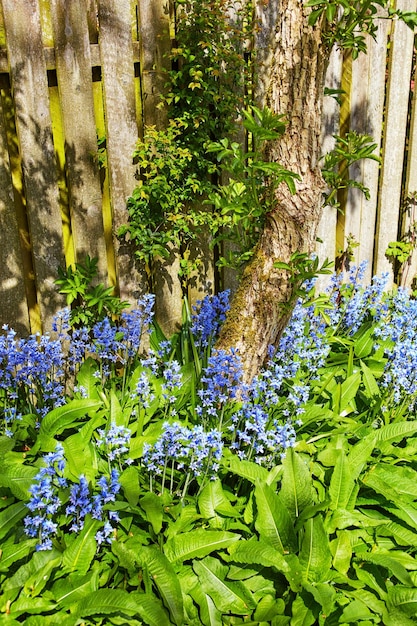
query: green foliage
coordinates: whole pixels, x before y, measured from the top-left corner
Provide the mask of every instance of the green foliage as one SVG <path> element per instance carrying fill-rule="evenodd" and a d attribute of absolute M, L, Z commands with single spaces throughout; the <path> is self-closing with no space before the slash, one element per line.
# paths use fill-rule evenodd
<path fill-rule="evenodd" d="M 378 19 L 400 19 L 413 30 L 417 24 L 417 12 L 404 12 L 400 10 L 394 10 L 386 0 L 359 0 L 359 2 L 352 2 L 348 0 L 309 0 L 306 5 L 312 8 L 309 18 L 309 24 L 313 26 L 323 20 L 325 25 L 323 33 L 323 40 L 330 47 L 337 43 L 343 49 L 351 50 L 353 60 L 362 52 L 367 52 L 366 34 L 370 35 L 375 39 L 378 28 Z"/>
<path fill-rule="evenodd" d="M 61 293 L 66 295 L 67 304 L 71 307 L 70 324 L 74 327 L 91 327 L 97 322 L 109 317 L 118 316 L 129 304 L 120 300 L 119 296 L 115 296 L 113 287 L 106 288 L 103 284 L 93 284 L 98 272 L 97 265 L 99 259 L 92 259 L 87 255 L 84 263 L 75 263 L 74 267 L 70 266 L 66 269 L 58 268 L 58 278 L 55 282 Z"/>
<path fill-rule="evenodd" d="M 359 182 L 349 178 L 348 173 L 350 166 L 362 159 L 371 159 L 380 162 L 380 157 L 374 153 L 377 148 L 377 144 L 373 143 L 373 138 L 365 134 L 359 134 L 355 131 L 349 131 L 344 137 L 338 136 L 334 136 L 336 142 L 334 149 L 325 155 L 322 170 L 322 174 L 328 188 L 328 190 L 324 196 L 324 204 L 340 209 L 340 204 L 338 200 L 338 192 L 343 189 L 354 188 L 360 189 L 368 200 L 369 198 L 369 189 Z"/>
<path fill-rule="evenodd" d="M 57 406 L 42 417 L 39 428 L 27 438 L 16 430 L 0 438 L 0 616 L 5 623 L 52 624 L 172 624 L 176 625 L 289 624 L 412 624 L 417 618 L 417 425 L 412 409 L 417 393 L 407 358 L 400 368 L 402 376 L 407 368 L 406 390 L 402 395 L 386 371 L 395 342 L 405 341 L 411 356 L 416 345 L 407 344 L 411 329 L 416 327 L 417 308 L 401 294 L 384 295 L 382 281 L 362 290 L 355 281 L 344 283 L 335 276 L 331 294 L 315 296 L 304 287 L 299 290 L 304 302 L 297 305 L 294 321 L 281 345 L 282 355 L 260 380 L 254 408 L 268 410 L 275 428 L 288 414 L 297 420 L 297 441 L 271 463 L 262 466 L 251 452 L 240 457 L 233 446 L 244 422 L 231 429 L 232 419 L 250 400 L 233 397 L 233 383 L 213 416 L 198 411 L 210 398 L 204 395 L 207 358 L 192 331 L 189 312 L 184 311 L 184 329 L 168 341 L 156 326 L 150 338 L 155 352 L 144 359 L 117 344 L 118 359 L 109 358 L 108 351 L 92 352 L 74 372 L 75 380 L 63 406 Z M 163 474 L 149 472 L 145 462 L 147 447 L 155 445 L 167 423 L 217 425 L 223 419 L 225 443 L 215 476 L 204 473 L 188 481 L 189 468 L 167 457 Z M 39 537 L 27 537 L 24 530 L 38 474 L 43 470 L 44 479 L 59 496 L 58 508 L 47 514 L 57 525 L 50 549 L 36 551 Z M 84 477 L 90 495 L 97 497 L 115 469 L 119 474 L 120 490 L 105 502 L 99 516 L 87 508 L 83 526 L 74 531 L 68 505 L 74 501 L 72 490 Z M 297 283 L 301 274 L 309 279 L 315 265 L 304 257 L 285 268 Z M 66 466 L 47 463 L 48 455 L 56 454 L 61 444 Z M 112 523 L 108 541 L 101 536 L 105 519 Z M 166 389 L 176 370 L 181 372 L 181 383 Z M 311 362 L 312 351 L 324 348 L 324 356 Z M 309 388 L 300 405 L 294 397 L 302 389 Z M 176 357 L 181 369 L 172 368 Z M 110 438 L 116 430 L 120 440 Z"/>
<path fill-rule="evenodd" d="M 249 5 L 242 7 L 233 0 L 195 0 L 178 4 L 176 29 L 176 45 L 172 50 L 172 70 L 161 106 L 167 106 L 169 121 L 165 129 L 147 128 L 134 153 L 140 176 L 139 184 L 128 201 L 129 222 L 119 229 L 118 236 L 127 236 L 135 242 L 137 256 L 150 267 L 154 257 L 168 257 L 170 243 L 181 255 L 181 275 L 186 276 L 191 269 L 199 269 L 198 245 L 202 235 L 221 250 L 222 241 L 233 242 L 233 251 L 220 257 L 218 265 L 241 269 L 251 256 L 255 244 L 263 227 L 265 216 L 271 208 L 275 188 L 284 181 L 294 193 L 296 175 L 277 164 L 268 162 L 264 156 L 265 143 L 280 138 L 285 129 L 285 120 L 267 109 L 261 110 L 249 104 L 247 94 L 251 93 L 252 65 L 246 49 L 253 35 L 254 26 Z M 248 134 L 249 146 L 246 150 L 235 138 L 242 130 Z M 190 261 L 192 247 L 194 261 Z"/>

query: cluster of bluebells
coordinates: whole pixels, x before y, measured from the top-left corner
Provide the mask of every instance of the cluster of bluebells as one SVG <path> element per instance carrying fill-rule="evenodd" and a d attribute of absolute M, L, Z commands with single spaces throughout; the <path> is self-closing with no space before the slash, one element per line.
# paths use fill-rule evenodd
<path fill-rule="evenodd" d="M 267 411 L 259 404 L 254 404 L 247 402 L 233 415 L 229 429 L 232 435 L 232 441 L 229 448 L 234 451 L 240 459 L 246 459 L 268 468 L 272 467 L 280 461 L 288 448 L 294 446 L 296 437 L 294 428 L 290 421 L 281 424 L 277 419 L 271 419 Z"/>
<path fill-rule="evenodd" d="M 115 525 L 120 521 L 118 513 L 105 506 L 115 501 L 117 495 L 121 488 L 119 480 L 119 471 L 113 467 L 110 472 L 110 476 L 102 475 L 98 478 L 91 490 L 85 476 L 81 474 L 78 482 L 69 484 L 64 475 L 66 463 L 63 446 L 58 444 L 54 452 L 46 454 L 43 459 L 44 464 L 35 477 L 33 483 L 29 489 L 30 497 L 27 507 L 30 512 L 24 519 L 24 525 L 25 533 L 30 537 L 37 538 L 36 551 L 52 549 L 52 543 L 59 530 L 58 520 L 64 516 L 64 524 L 71 533 L 78 533 L 83 530 L 87 514 L 93 519 L 98 520 L 103 523 L 95 536 L 98 546 L 105 541 L 110 543 L 114 537 Z M 69 487 L 69 497 L 65 496 Z"/>
<path fill-rule="evenodd" d="M 202 476 L 206 479 L 214 477 L 218 469 L 223 449 L 222 432 L 214 429 L 207 432 L 199 425 L 189 428 L 175 422 L 171 424 L 166 422 L 163 426 L 162 434 L 153 445 L 145 444 L 142 462 L 143 466 L 149 473 L 152 478 L 159 478 L 162 492 L 168 485 L 171 492 L 177 492 L 184 482 L 187 486 L 194 479 Z"/>
<path fill-rule="evenodd" d="M 202 350 L 210 346 L 218 335 L 221 327 L 226 318 L 226 314 L 230 307 L 229 299 L 230 297 L 230 290 L 226 290 L 216 295 L 204 298 L 202 301 L 197 302 L 192 319 L 192 325 L 191 330 L 196 343 Z"/>
<path fill-rule="evenodd" d="M 139 355 L 144 329 L 149 330 L 153 315 L 154 295 L 144 295 L 138 302 L 137 308 L 127 312 L 122 312 L 119 322 L 115 323 L 106 318 L 94 325 L 92 329 L 84 328 L 71 328 L 69 321 L 71 311 L 67 308 L 58 313 L 53 324 L 54 339 L 49 334 L 41 335 L 37 334 L 23 339 L 17 338 L 15 331 L 3 325 L 3 332 L 0 336 L 0 418 L 0 432 L 12 437 L 14 424 L 25 414 L 35 414 L 38 425 L 47 412 L 65 403 L 67 390 L 75 387 L 73 381 L 81 365 L 90 354 L 95 357 L 100 367 L 96 375 L 103 381 L 111 375 L 115 365 L 127 367 Z"/>
<path fill-rule="evenodd" d="M 107 430 L 103 429 L 98 429 L 99 438 L 97 441 L 98 446 L 105 449 L 106 455 L 110 463 L 116 460 L 119 464 L 120 468 L 124 464 L 130 465 L 132 461 L 128 456 L 130 445 L 131 433 L 130 429 L 122 425 L 119 426 L 112 422 Z"/>
<path fill-rule="evenodd" d="M 24 339 L 18 339 L 14 330 L 3 325 L 3 333 L 0 337 L 0 410 L 3 414 L 3 433 L 11 437 L 11 427 L 14 421 L 19 418 L 23 412 L 36 414 L 39 421 L 49 410 L 64 403 L 64 354 L 60 340 L 54 340 L 48 335 L 33 335 Z"/>
<path fill-rule="evenodd" d="M 232 350 L 228 352 L 224 350 L 219 350 L 214 352 L 208 360 L 208 363 L 201 377 L 202 388 L 198 390 L 200 401 L 199 405 L 195 409 L 197 415 L 205 420 L 209 421 L 210 417 L 219 418 L 223 409 L 228 401 L 239 397 L 243 398 L 247 390 L 243 382 L 243 371 L 241 361 L 236 351 Z"/>

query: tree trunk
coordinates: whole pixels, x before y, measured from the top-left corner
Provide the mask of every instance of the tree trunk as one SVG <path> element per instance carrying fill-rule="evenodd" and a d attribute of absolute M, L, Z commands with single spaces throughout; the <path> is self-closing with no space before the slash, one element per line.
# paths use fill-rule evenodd
<path fill-rule="evenodd" d="M 261 27 L 257 39 L 257 62 L 260 92 L 258 100 L 275 112 L 287 116 L 287 129 L 282 139 L 268 148 L 268 159 L 300 175 L 301 180 L 297 182 L 297 193 L 292 196 L 284 183 L 277 190 L 275 208 L 267 216 L 266 225 L 251 261 L 245 271 L 232 303 L 231 308 L 217 345 L 219 349 L 237 348 L 241 358 L 246 380 L 251 380 L 267 358 L 269 345 L 275 345 L 291 313 L 285 305 L 291 299 L 292 289 L 287 273 L 274 267 L 276 261 L 288 262 L 293 251 L 312 252 L 315 246 L 316 231 L 320 217 L 323 186 L 319 163 L 320 155 L 321 116 L 325 74 L 330 51 L 323 46 L 320 27 L 311 28 L 308 24 L 308 10 L 303 7 L 303 0 L 282 0 L 275 2 L 263 1 L 259 9 Z"/>

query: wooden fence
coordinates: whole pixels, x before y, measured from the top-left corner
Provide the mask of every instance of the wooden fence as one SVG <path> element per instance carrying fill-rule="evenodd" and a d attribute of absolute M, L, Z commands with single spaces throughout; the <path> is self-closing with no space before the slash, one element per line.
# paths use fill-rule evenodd
<path fill-rule="evenodd" d="M 65 303 L 54 286 L 58 267 L 84 258 L 86 254 L 99 259 L 99 280 L 119 287 L 122 298 L 133 302 L 148 287 L 143 270 L 133 262 L 129 244 L 121 243 L 115 235 L 119 226 L 127 221 L 126 202 L 136 183 L 132 152 L 145 124 L 162 124 L 157 104 L 164 81 L 163 72 L 173 31 L 168 0 L 0 0 L 0 324 L 11 324 L 20 334 L 50 328 L 52 316 Z M 414 70 L 414 34 L 401 22 L 382 22 L 377 43 L 370 43 L 369 54 L 352 63 L 349 57 L 334 53 L 328 76 L 328 86 L 345 89 L 341 116 L 344 132 L 348 128 L 373 135 L 384 157 L 381 169 L 374 161 L 363 162 L 353 173 L 371 189 L 369 202 L 355 190 L 348 193 L 344 215 L 326 208 L 319 234 L 324 243 L 317 246 L 320 256 L 333 258 L 344 246 L 350 232 L 360 244 L 355 260 L 369 259 L 369 274 L 393 269 L 384 253 L 389 242 L 397 239 L 417 218 L 402 212 L 405 197 L 417 191 L 417 132 L 415 92 L 411 88 Z M 170 265 L 161 266 L 157 288 L 157 308 L 160 317 L 168 323 L 179 318 L 182 290 L 177 276 L 178 260 L 173 257 Z M 338 104 L 328 97 L 324 120 L 324 145 L 328 150 L 339 124 Z M 192 289 L 191 298 L 198 298 L 214 280 L 213 263 L 209 258 L 205 279 Z M 97 149 L 97 136 L 105 138 L 107 166 L 102 169 Z M 416 10 L 416 0 L 398 0 L 398 9 Z M 417 260 L 413 259 L 409 277 L 417 272 Z"/>

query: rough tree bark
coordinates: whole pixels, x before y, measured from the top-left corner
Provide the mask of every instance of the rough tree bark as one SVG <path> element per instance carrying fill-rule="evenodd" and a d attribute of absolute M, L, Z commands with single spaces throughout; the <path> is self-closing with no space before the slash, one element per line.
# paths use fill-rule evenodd
<path fill-rule="evenodd" d="M 237 349 L 241 358 L 246 380 L 250 380 L 264 363 L 270 345 L 275 345 L 290 315 L 289 308 L 284 306 L 291 298 L 292 286 L 285 271 L 274 268 L 275 261 L 288 262 L 293 251 L 310 252 L 314 249 L 317 226 L 320 218 L 323 183 L 319 166 L 322 105 L 325 73 L 331 51 L 323 45 L 321 29 L 317 26 L 313 28 L 308 25 L 308 12 L 302 0 L 280 0 L 276 2 L 263 0 L 258 8 L 261 26 L 257 41 L 257 58 L 261 101 L 274 112 L 287 115 L 287 129 L 284 137 L 269 148 L 269 159 L 300 175 L 301 179 L 297 184 L 297 193 L 292 195 L 284 184 L 278 188 L 274 210 L 268 214 L 265 227 L 251 262 L 246 269 L 232 302 L 230 311 L 217 345 L 218 349 Z"/>

